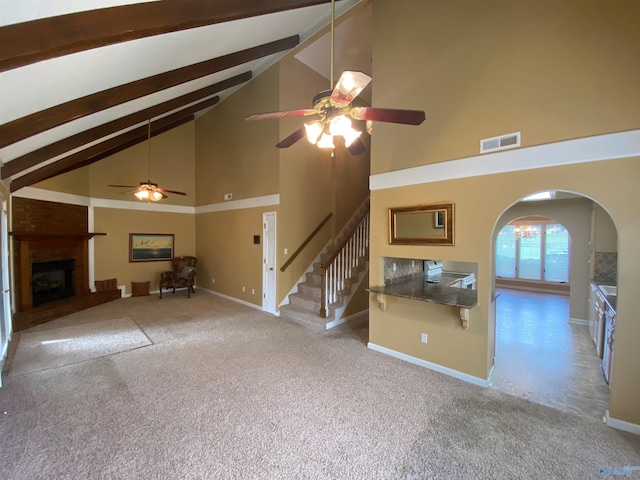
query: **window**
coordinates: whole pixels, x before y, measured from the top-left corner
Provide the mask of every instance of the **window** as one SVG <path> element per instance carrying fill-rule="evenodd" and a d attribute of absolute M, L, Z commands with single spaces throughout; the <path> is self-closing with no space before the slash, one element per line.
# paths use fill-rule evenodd
<path fill-rule="evenodd" d="M 568 232 L 562 225 L 555 223 L 551 220 L 546 221 L 538 219 L 534 222 L 514 221 L 507 225 L 499 232 L 496 242 L 496 277 L 544 282 L 565 283 L 569 281 L 570 238 Z"/>

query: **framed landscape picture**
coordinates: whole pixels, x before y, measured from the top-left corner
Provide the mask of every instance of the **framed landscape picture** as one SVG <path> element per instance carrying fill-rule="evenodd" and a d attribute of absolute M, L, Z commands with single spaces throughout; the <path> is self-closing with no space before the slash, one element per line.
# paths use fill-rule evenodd
<path fill-rule="evenodd" d="M 130 255 L 129 262 L 167 261 L 172 259 L 174 254 L 174 234 L 149 234 L 131 233 L 129 236 L 129 247 Z"/>

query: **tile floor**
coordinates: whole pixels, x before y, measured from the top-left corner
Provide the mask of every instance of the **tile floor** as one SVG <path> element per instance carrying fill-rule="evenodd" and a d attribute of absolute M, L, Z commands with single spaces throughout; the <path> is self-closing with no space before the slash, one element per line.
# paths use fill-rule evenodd
<path fill-rule="evenodd" d="M 505 392 L 564 411 L 571 412 L 601 420 L 608 406 L 609 389 L 604 380 L 594 345 L 588 334 L 588 326 L 569 323 L 569 296 L 500 289 L 496 307 L 496 358 L 491 380 L 493 387 Z"/>

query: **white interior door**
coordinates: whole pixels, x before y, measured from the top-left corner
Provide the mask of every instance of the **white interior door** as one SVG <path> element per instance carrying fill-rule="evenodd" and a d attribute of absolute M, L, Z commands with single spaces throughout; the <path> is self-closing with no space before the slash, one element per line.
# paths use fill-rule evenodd
<path fill-rule="evenodd" d="M 276 212 L 264 212 L 263 217 L 263 300 L 262 304 L 263 310 L 269 313 L 276 314 L 276 226 Z"/>

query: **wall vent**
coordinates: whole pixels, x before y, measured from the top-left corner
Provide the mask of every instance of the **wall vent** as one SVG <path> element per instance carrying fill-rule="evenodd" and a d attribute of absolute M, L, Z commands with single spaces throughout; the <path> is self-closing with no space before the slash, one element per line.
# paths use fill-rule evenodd
<path fill-rule="evenodd" d="M 522 133 L 518 132 L 507 134 L 499 136 L 480 140 L 480 153 L 486 153 L 505 149 L 518 147 L 520 146 L 521 134 Z"/>

